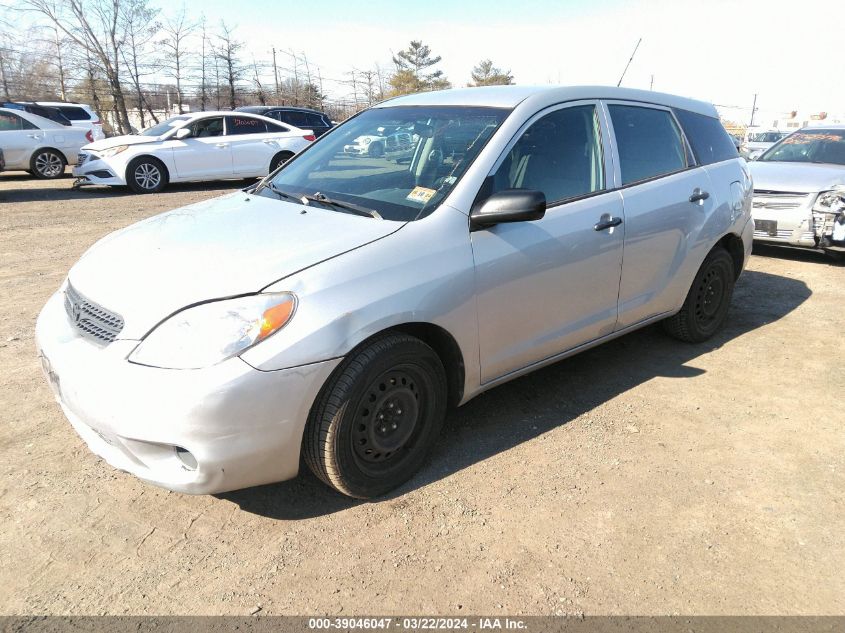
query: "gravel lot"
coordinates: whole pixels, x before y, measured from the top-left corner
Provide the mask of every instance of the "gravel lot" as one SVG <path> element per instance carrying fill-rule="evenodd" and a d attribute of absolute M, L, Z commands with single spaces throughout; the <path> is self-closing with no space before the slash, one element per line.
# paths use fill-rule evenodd
<path fill-rule="evenodd" d="M 845 614 L 845 417 L 843 413 L 845 268 L 814 253 L 759 248 L 738 285 L 727 328 L 711 344 L 685 345 L 669 339 L 653 326 L 489 392 L 450 414 L 432 462 L 396 495 L 372 504 L 335 495 L 306 472 L 294 481 L 218 496 L 191 497 L 160 490 L 112 469 L 89 453 L 61 414 L 39 369 L 33 342 L 35 316 L 76 259 L 98 238 L 135 220 L 242 186 L 240 182 L 172 187 L 160 196 L 134 196 L 122 191 L 70 191 L 70 178 L 48 183 L 0 174 L 0 391 L 2 470 L 0 485 L 0 614 L 251 614 L 469 614 Z"/>

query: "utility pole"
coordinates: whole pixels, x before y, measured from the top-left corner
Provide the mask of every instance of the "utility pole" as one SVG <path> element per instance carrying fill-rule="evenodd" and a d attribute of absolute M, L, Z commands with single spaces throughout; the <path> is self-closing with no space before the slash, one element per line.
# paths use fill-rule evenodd
<path fill-rule="evenodd" d="M 756 93 L 755 92 L 754 96 L 749 127 L 753 127 L 754 123 L 754 118 L 756 110 L 756 102 L 758 94 Z"/>
<path fill-rule="evenodd" d="M 292 48 L 290 54 L 293 59 L 294 85 L 294 105 L 297 106 L 299 105 L 299 89 L 298 66 L 298 59 Z"/>
<path fill-rule="evenodd" d="M 652 74 L 651 73 L 650 86 L 649 90 L 652 91 L 653 91 L 654 75 Z"/>
<path fill-rule="evenodd" d="M 62 53 L 61 41 L 59 35 L 58 27 L 54 27 L 55 37 L 55 41 L 57 56 L 57 62 L 59 74 L 61 99 L 63 101 L 67 101 L 66 90 L 66 81 Z"/>
<path fill-rule="evenodd" d="M 276 59 L 276 50 L 274 46 L 272 49 L 273 61 L 273 65 L 275 82 L 276 100 L 276 104 L 279 105 L 280 93 L 279 77 Z"/>
<path fill-rule="evenodd" d="M 639 38 L 634 50 L 624 69 L 622 74 L 616 86 L 619 87 L 635 55 L 642 40 L 642 38 Z"/>

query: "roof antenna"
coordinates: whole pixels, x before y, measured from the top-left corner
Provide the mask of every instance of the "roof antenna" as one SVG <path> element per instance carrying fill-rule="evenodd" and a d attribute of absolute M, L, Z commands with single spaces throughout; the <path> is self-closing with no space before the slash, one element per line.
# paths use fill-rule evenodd
<path fill-rule="evenodd" d="M 619 80 L 616 87 L 619 87 L 627 71 L 630 64 L 633 59 L 642 40 L 640 37 L 630 58 L 627 63 Z"/>

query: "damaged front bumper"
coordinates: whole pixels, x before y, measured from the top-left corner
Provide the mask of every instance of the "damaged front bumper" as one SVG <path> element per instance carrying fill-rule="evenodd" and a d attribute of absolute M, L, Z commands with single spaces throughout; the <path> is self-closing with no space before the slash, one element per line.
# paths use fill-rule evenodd
<path fill-rule="evenodd" d="M 754 240 L 758 241 L 783 244 L 845 253 L 845 191 L 836 190 L 812 194 L 796 194 L 775 192 L 755 193 L 752 212 L 754 223 Z"/>

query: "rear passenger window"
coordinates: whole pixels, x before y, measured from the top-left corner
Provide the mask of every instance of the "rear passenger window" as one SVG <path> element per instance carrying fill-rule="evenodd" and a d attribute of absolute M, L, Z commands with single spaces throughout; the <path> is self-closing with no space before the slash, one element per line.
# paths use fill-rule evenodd
<path fill-rule="evenodd" d="M 738 157 L 738 153 L 735 145 L 718 119 L 685 110 L 677 109 L 675 113 L 684 131 L 699 164 L 710 164 Z"/>
<path fill-rule="evenodd" d="M 23 129 L 21 123 L 22 119 L 14 114 L 2 112 L 0 115 L 0 131 L 15 131 Z"/>
<path fill-rule="evenodd" d="M 262 120 L 250 117 L 227 116 L 227 127 L 226 134 L 229 135 L 255 134 L 267 132 L 267 124 Z"/>
<path fill-rule="evenodd" d="M 290 128 L 287 127 L 279 123 L 268 123 L 268 132 L 290 132 Z"/>
<path fill-rule="evenodd" d="M 609 109 L 619 152 L 622 183 L 624 185 L 676 172 L 684 169 L 688 166 L 685 149 L 681 134 L 672 116 L 668 111 L 636 106 L 610 105 Z"/>
<path fill-rule="evenodd" d="M 282 113 L 280 120 L 288 123 L 291 125 L 302 128 L 307 128 L 308 124 L 305 113 L 296 111 L 288 111 Z"/>
<path fill-rule="evenodd" d="M 72 121 L 88 121 L 92 119 L 90 115 L 84 108 L 73 106 L 58 106 L 58 108 L 66 118 Z"/>
<path fill-rule="evenodd" d="M 493 193 L 507 189 L 525 189 L 542 191 L 550 203 L 580 196 L 602 190 L 604 186 L 600 133 L 594 105 L 562 108 L 539 119 L 528 128 L 509 152 L 493 177 Z"/>

